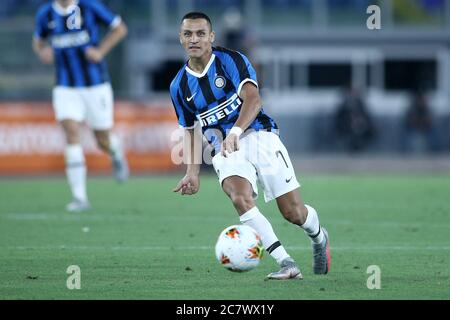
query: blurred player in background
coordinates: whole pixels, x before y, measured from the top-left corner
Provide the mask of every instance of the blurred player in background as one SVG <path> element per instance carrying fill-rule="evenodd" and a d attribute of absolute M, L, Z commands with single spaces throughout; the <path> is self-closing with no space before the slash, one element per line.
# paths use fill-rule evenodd
<path fill-rule="evenodd" d="M 65 152 L 66 173 L 73 199 L 65 208 L 71 212 L 77 212 L 89 209 L 90 205 L 86 190 L 86 168 L 85 159 L 80 140 L 80 130 L 82 122 L 86 121 L 93 130 L 99 148 L 111 156 L 115 177 L 120 183 L 128 179 L 129 171 L 125 155 L 117 137 L 110 133 L 113 126 L 113 94 L 104 57 L 127 35 L 127 27 L 119 16 L 115 14 L 98 0 L 55 0 L 40 7 L 36 17 L 36 24 L 33 40 L 33 49 L 43 63 L 56 65 L 56 85 L 53 91 L 53 106 L 57 121 L 59 121 L 64 131 L 67 144 Z M 107 26 L 111 31 L 101 40 L 99 36 L 99 24 Z"/>
<path fill-rule="evenodd" d="M 314 208 L 304 204 L 297 190 L 300 186 L 297 180 L 288 154 L 277 133 L 278 126 L 262 109 L 255 70 L 245 55 L 238 52 L 219 47 L 212 47 L 215 37 L 209 17 L 203 13 L 192 12 L 185 15 L 182 20 L 180 34 L 180 42 L 188 55 L 189 59 L 171 83 L 170 92 L 179 123 L 185 130 L 184 155 L 192 160 L 187 162 L 187 171 L 173 191 L 189 195 L 198 193 L 200 165 L 195 161 L 196 139 L 193 132 L 201 125 L 204 135 L 214 147 L 216 153 L 212 161 L 222 187 L 231 200 L 240 217 L 241 222 L 252 227 L 260 234 L 264 247 L 282 268 L 268 275 L 268 279 L 286 279 L 303 278 L 297 263 L 288 254 L 276 236 L 270 223 L 254 204 L 258 190 L 256 186 L 258 180 L 264 188 L 265 202 L 276 199 L 279 210 L 288 221 L 301 227 L 312 240 L 313 254 L 313 269 L 315 274 L 325 274 L 329 272 L 331 261 L 327 231 L 320 226 L 317 213 Z"/>

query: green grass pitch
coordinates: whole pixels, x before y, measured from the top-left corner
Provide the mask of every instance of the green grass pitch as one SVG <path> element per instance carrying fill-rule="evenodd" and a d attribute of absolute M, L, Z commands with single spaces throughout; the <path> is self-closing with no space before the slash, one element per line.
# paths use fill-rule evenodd
<path fill-rule="evenodd" d="M 302 230 L 283 220 L 274 203 L 265 204 L 260 196 L 258 207 L 268 217 L 281 241 L 300 265 L 305 279 L 288 281 L 264 281 L 265 275 L 278 267 L 267 253 L 256 269 L 246 273 L 232 273 L 220 266 L 214 255 L 214 246 L 218 235 L 226 226 L 240 222 L 237 216 L 214 176 L 202 175 L 200 194 L 189 197 L 171 193 L 181 175 L 134 177 L 126 185 L 117 185 L 111 178 L 89 178 L 88 187 L 93 209 L 87 213 L 69 214 L 62 210 L 70 195 L 64 178 L 0 179 L 0 299 L 257 299 L 450 299 L 450 175 L 353 175 L 305 176 L 301 178 L 303 199 L 317 209 L 322 225 L 329 230 L 333 260 L 331 273 L 326 276 L 313 275 L 310 243 Z M 66 286 L 69 265 L 78 265 L 81 270 L 81 290 L 69 290 Z M 381 289 L 369 290 L 367 267 L 377 264 L 381 271 Z"/>

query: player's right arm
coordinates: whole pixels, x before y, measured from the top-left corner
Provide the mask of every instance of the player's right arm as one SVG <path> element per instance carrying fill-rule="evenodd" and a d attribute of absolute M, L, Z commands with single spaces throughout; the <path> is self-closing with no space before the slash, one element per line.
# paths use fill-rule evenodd
<path fill-rule="evenodd" d="M 42 39 L 35 37 L 33 37 L 32 44 L 33 51 L 34 51 L 41 61 L 45 64 L 52 64 L 54 60 L 54 56 L 53 49 L 48 43 L 48 42 Z"/>
<path fill-rule="evenodd" d="M 198 131 L 194 128 L 192 129 L 184 129 L 183 150 L 183 162 L 187 165 L 186 172 L 185 176 L 181 179 L 177 185 L 173 190 L 175 192 L 179 192 L 181 189 L 181 195 L 192 195 L 198 192 L 200 185 L 199 175 L 200 171 L 201 161 L 201 152 L 202 146 L 201 135 L 199 139 Z"/>
<path fill-rule="evenodd" d="M 184 130 L 183 143 L 183 161 L 187 166 L 185 175 L 173 190 L 173 192 L 177 192 L 181 191 L 181 195 L 192 195 L 198 192 L 200 184 L 199 180 L 200 166 L 202 162 L 202 134 L 200 125 L 196 122 L 196 118 L 193 112 L 184 104 L 179 87 L 179 78 L 176 76 L 170 87 L 170 93 L 172 101 L 178 120 L 178 124 Z"/>
<path fill-rule="evenodd" d="M 54 60 L 54 56 L 53 49 L 48 42 L 47 38 L 50 32 L 48 26 L 49 20 L 47 12 L 48 8 L 42 7 L 36 15 L 35 28 L 33 36 L 32 45 L 33 50 L 39 58 L 44 64 L 52 64 Z"/>

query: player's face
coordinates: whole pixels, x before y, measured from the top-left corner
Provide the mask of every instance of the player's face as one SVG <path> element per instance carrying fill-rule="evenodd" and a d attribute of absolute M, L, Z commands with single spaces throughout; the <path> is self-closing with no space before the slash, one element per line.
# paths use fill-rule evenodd
<path fill-rule="evenodd" d="M 211 29 L 208 23 L 205 19 L 184 19 L 181 25 L 180 37 L 180 41 L 184 48 L 189 58 L 200 58 L 206 55 L 211 52 L 212 43 L 213 43 L 215 35 Z"/>

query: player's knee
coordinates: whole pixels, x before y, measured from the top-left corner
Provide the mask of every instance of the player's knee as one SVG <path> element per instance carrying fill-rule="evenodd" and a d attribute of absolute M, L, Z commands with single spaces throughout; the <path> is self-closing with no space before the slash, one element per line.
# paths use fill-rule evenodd
<path fill-rule="evenodd" d="M 254 202 L 251 196 L 246 194 L 240 193 L 232 193 L 230 196 L 234 206 L 240 214 L 242 214 L 248 211 L 254 207 Z"/>
<path fill-rule="evenodd" d="M 98 136 L 96 139 L 98 147 L 105 152 L 109 152 L 109 141 L 107 137 L 102 137 Z"/>
<path fill-rule="evenodd" d="M 307 215 L 307 208 L 303 205 L 298 204 L 300 203 L 292 203 L 291 205 L 282 210 L 282 214 L 285 219 L 290 222 L 297 225 L 302 225 L 305 223 Z"/>
<path fill-rule="evenodd" d="M 78 131 L 75 129 L 70 128 L 64 130 L 67 144 L 71 145 L 78 144 L 79 144 L 80 141 Z"/>

